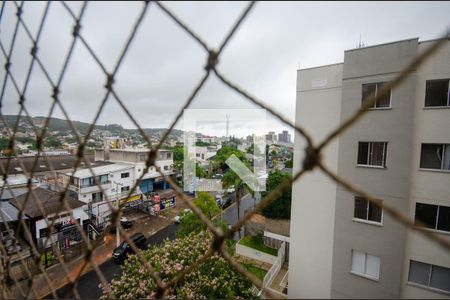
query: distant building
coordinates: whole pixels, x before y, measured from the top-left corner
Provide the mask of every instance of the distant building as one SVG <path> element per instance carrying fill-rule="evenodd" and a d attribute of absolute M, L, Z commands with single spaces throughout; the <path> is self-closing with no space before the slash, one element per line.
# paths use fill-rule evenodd
<path fill-rule="evenodd" d="M 287 143 L 291 143 L 291 135 L 287 132 L 289 131 L 283 131 L 283 132 L 278 134 L 278 141 L 281 142 Z"/>
<path fill-rule="evenodd" d="M 272 144 L 276 142 L 277 140 L 277 136 L 274 131 L 269 131 L 267 135 L 266 136 L 266 143 Z"/>

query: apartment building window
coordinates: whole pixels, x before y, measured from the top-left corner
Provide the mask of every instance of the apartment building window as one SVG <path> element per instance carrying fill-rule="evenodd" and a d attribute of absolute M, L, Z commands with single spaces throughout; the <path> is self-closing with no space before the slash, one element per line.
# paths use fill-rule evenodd
<path fill-rule="evenodd" d="M 128 172 L 124 173 L 121 173 L 121 178 L 128 178 L 130 175 L 130 173 Z"/>
<path fill-rule="evenodd" d="M 102 192 L 98 192 L 96 193 L 92 193 L 92 203 L 94 203 L 101 202 L 103 197 L 102 196 Z"/>
<path fill-rule="evenodd" d="M 164 171 L 165 169 L 166 171 L 170 169 L 169 168 L 166 164 L 164 167 Z"/>
<path fill-rule="evenodd" d="M 450 207 L 446 206 L 442 206 L 422 203 L 416 203 L 415 220 L 415 224 L 418 226 L 424 226 L 428 228 L 437 230 L 450 232 Z"/>
<path fill-rule="evenodd" d="M 420 168 L 430 169 L 445 170 L 450 170 L 450 144 L 422 144 L 421 149 Z"/>
<path fill-rule="evenodd" d="M 358 142 L 358 158 L 357 163 L 358 165 L 371 166 L 386 167 L 387 146 L 387 142 Z"/>
<path fill-rule="evenodd" d="M 362 105 L 364 106 L 368 98 L 372 93 L 376 97 L 386 83 L 382 82 L 379 83 L 375 83 L 363 84 L 362 87 Z M 377 101 L 368 108 L 370 108 L 374 109 L 379 108 L 390 108 L 391 106 L 391 91 L 389 91 L 386 95 Z"/>
<path fill-rule="evenodd" d="M 108 176 L 107 174 L 105 175 L 101 175 L 99 176 L 99 180 L 101 184 L 105 184 L 108 183 Z"/>
<path fill-rule="evenodd" d="M 121 192 L 125 192 L 130 190 L 130 186 L 123 186 L 125 187 L 121 187 Z"/>
<path fill-rule="evenodd" d="M 354 218 L 378 223 L 381 223 L 382 219 L 382 209 L 371 203 L 366 199 L 361 197 L 356 196 L 355 199 L 354 214 Z"/>
<path fill-rule="evenodd" d="M 94 186 L 95 184 L 94 178 L 92 177 L 87 177 L 89 178 L 85 178 L 81 179 L 81 187 L 87 187 Z"/>
<path fill-rule="evenodd" d="M 434 265 L 412 260 L 410 260 L 410 266 L 409 270 L 408 281 L 414 283 L 422 285 L 428 287 L 448 292 L 450 292 L 450 268 L 441 267 L 441 266 Z"/>
<path fill-rule="evenodd" d="M 426 82 L 425 105 L 425 107 L 450 107 L 450 79 L 439 79 L 437 80 L 427 80 Z"/>
<path fill-rule="evenodd" d="M 146 159 L 146 154 L 140 154 L 139 157 L 140 162 L 141 161 L 145 161 Z"/>
<path fill-rule="evenodd" d="M 380 261 L 380 257 L 372 255 L 362 252 L 356 250 L 352 250 L 352 261 L 351 272 L 358 275 L 375 279 L 379 279 Z"/>

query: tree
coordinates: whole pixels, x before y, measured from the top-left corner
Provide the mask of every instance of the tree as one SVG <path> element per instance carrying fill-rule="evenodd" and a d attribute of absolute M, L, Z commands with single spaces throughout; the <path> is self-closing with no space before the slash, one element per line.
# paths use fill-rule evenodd
<path fill-rule="evenodd" d="M 214 157 L 214 167 L 217 171 L 217 169 L 222 169 L 220 170 L 224 171 L 229 168 L 228 167 L 225 162 L 232 154 L 236 155 L 237 158 L 244 162 L 246 159 L 244 153 L 237 149 L 233 147 L 228 146 L 224 146 L 218 150 L 216 155 Z"/>
<path fill-rule="evenodd" d="M 62 143 L 57 139 L 53 136 L 49 136 L 46 140 L 45 145 L 46 147 L 53 148 L 58 148 L 62 146 Z"/>
<path fill-rule="evenodd" d="M 196 176 L 200 178 L 206 178 L 207 176 L 208 175 L 206 170 L 197 163 L 196 164 Z"/>
<path fill-rule="evenodd" d="M 256 156 L 258 156 L 262 154 L 262 153 L 259 148 L 260 147 L 255 147 L 255 144 L 252 144 L 251 146 L 246 149 L 246 152 L 250 154 L 252 154 Z"/>
<path fill-rule="evenodd" d="M 0 138 L 0 150 L 4 150 L 8 149 L 9 145 L 9 140 L 5 138 Z"/>
<path fill-rule="evenodd" d="M 292 168 L 293 166 L 293 159 L 290 159 L 286 161 L 285 166 L 287 168 Z"/>
<path fill-rule="evenodd" d="M 226 188 L 232 186 L 236 187 L 235 188 L 235 196 L 237 207 L 237 215 L 238 221 L 240 218 L 240 202 L 241 196 L 245 190 L 252 192 L 252 191 L 242 180 L 233 170 L 229 169 L 224 175 L 222 179 L 222 181 L 224 184 Z M 241 232 L 239 229 L 239 237 L 241 237 Z M 247 161 L 246 163 L 247 167 L 249 167 Z"/>
<path fill-rule="evenodd" d="M 292 184 L 290 189 L 284 192 L 277 198 L 268 206 L 262 210 L 262 214 L 268 218 L 279 219 L 290 219 L 291 210 L 292 190 Z M 266 191 L 262 193 L 262 196 L 265 197 L 279 185 L 287 180 L 289 180 L 290 176 L 289 174 L 283 173 L 278 170 L 270 172 L 266 184 Z"/>
<path fill-rule="evenodd" d="M 182 171 L 183 167 L 184 149 L 185 148 L 181 145 L 182 146 L 176 146 L 172 149 L 173 153 L 173 157 L 174 165 L 175 170 L 180 173 Z"/>
<path fill-rule="evenodd" d="M 209 193 L 203 192 L 199 192 L 196 199 L 194 200 L 194 204 L 198 207 L 207 218 L 211 220 L 216 216 L 220 214 L 221 210 L 218 206 L 213 197 Z M 183 237 L 193 232 L 198 232 L 206 229 L 206 225 L 193 213 L 189 213 L 185 214 L 181 214 L 180 226 L 180 230 L 178 232 L 178 236 Z"/>
<path fill-rule="evenodd" d="M 197 141 L 195 145 L 198 146 L 210 146 L 210 144 L 202 141 Z"/>
<path fill-rule="evenodd" d="M 219 254 L 214 254 L 188 274 L 174 286 L 170 286 L 166 297 L 176 299 L 217 299 L 254 298 L 251 282 L 239 273 Z M 143 252 L 143 256 L 159 275 L 163 283 L 167 283 L 207 252 L 212 239 L 212 235 L 203 231 L 197 234 L 193 233 L 185 237 L 171 241 L 167 240 L 163 245 L 153 247 Z M 130 255 L 123 265 L 121 274 L 111 281 L 111 292 L 109 296 L 104 290 L 101 299 L 118 298 L 152 298 L 156 298 L 157 285 L 136 255 Z"/>

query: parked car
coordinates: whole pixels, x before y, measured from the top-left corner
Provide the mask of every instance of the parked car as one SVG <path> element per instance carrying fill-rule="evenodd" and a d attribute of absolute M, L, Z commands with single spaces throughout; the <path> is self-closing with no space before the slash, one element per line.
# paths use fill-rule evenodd
<path fill-rule="evenodd" d="M 235 185 L 231 186 L 227 189 L 227 192 L 228 194 L 236 192 L 235 191 L 235 187 L 233 186 Z"/>
<path fill-rule="evenodd" d="M 118 247 L 113 250 L 113 254 L 112 255 L 114 259 L 114 260 L 119 262 L 124 260 L 127 256 L 129 254 L 134 253 L 134 252 L 130 245 L 125 241 L 123 241 Z M 146 249 L 146 239 L 143 233 L 139 232 L 131 236 L 130 238 L 136 246 L 137 248 L 142 249 Z"/>
<path fill-rule="evenodd" d="M 217 205 L 221 206 L 223 196 L 221 194 L 217 194 L 215 197 L 215 198 Z"/>
<path fill-rule="evenodd" d="M 5 243 L 5 247 L 8 254 L 17 253 L 21 251 L 22 249 L 22 247 L 19 242 L 15 239 L 6 239 Z"/>
<path fill-rule="evenodd" d="M 120 222 L 121 226 L 125 229 L 129 229 L 129 228 L 133 227 L 133 222 L 128 220 L 126 217 L 121 217 Z"/>
<path fill-rule="evenodd" d="M 231 197 L 227 195 L 222 198 L 222 201 L 220 207 L 223 209 L 231 205 L 232 201 L 232 198 Z"/>

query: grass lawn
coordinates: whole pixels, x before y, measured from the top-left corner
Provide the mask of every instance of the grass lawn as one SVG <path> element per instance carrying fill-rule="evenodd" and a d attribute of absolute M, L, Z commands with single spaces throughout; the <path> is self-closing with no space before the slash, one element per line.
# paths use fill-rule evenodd
<path fill-rule="evenodd" d="M 266 275 L 267 271 L 263 269 L 257 267 L 251 264 L 245 263 L 241 263 L 241 265 L 245 268 L 251 273 L 257 277 L 261 280 L 263 280 L 265 275 Z"/>
<path fill-rule="evenodd" d="M 277 256 L 277 250 L 266 246 L 263 244 L 263 240 L 261 235 L 256 235 L 258 236 L 247 236 L 241 239 L 239 243 L 245 246 L 251 247 L 252 248 L 272 255 Z"/>

